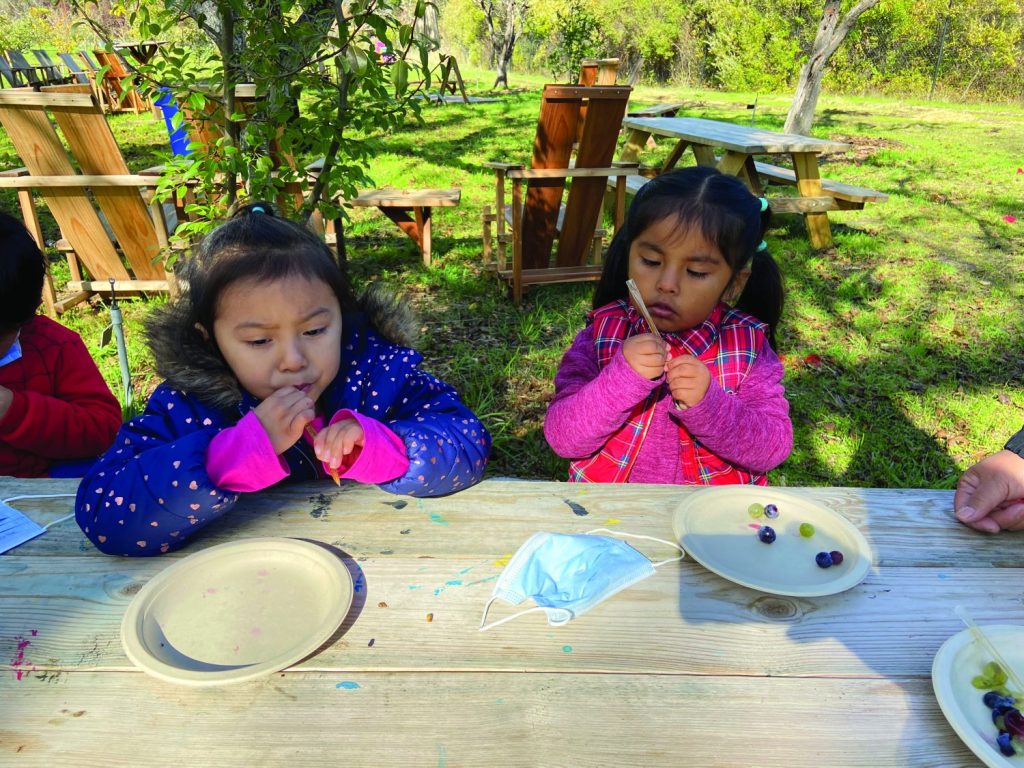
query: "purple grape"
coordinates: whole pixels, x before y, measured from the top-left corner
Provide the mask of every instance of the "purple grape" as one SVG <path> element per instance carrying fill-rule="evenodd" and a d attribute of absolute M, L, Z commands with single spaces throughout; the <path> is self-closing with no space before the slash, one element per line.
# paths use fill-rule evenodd
<path fill-rule="evenodd" d="M 837 550 L 834 550 L 829 553 L 832 561 L 832 565 L 837 566 L 841 565 L 844 559 L 843 553 Z"/>
<path fill-rule="evenodd" d="M 1024 716 L 1017 708 L 1010 708 L 1004 714 L 1004 728 L 1014 737 L 1018 739 L 1024 739 Z"/>
<path fill-rule="evenodd" d="M 772 519 L 777 518 L 779 514 L 777 506 L 773 504 L 767 504 L 764 508 L 764 512 L 765 516 Z"/>

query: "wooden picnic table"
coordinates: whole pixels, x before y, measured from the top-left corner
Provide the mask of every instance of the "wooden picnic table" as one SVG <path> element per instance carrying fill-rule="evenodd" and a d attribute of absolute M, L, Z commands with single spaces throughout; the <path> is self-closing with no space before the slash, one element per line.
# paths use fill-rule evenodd
<path fill-rule="evenodd" d="M 782 155 L 791 157 L 799 198 L 790 205 L 793 211 L 803 213 L 811 243 L 816 249 L 830 246 L 833 242 L 826 210 L 841 207 L 823 186 L 818 167 L 818 155 L 824 152 L 843 151 L 850 148 L 850 144 L 793 134 L 778 133 L 752 127 L 699 118 L 677 117 L 626 117 L 621 124 L 629 131 L 619 160 L 636 163 L 651 134 L 676 139 L 677 143 L 661 167 L 661 172 L 672 169 L 689 147 L 698 164 L 716 167 L 724 173 L 739 176 L 756 195 L 763 193 L 754 155 Z M 773 166 L 765 166 L 764 172 L 779 171 Z"/>
<path fill-rule="evenodd" d="M 981 765 L 945 721 L 933 694 L 929 671 L 939 645 L 963 629 L 953 607 L 966 603 L 980 623 L 1024 623 L 1021 589 L 1024 552 L 1019 533 L 992 537 L 972 532 L 951 519 L 951 491 L 827 488 L 785 489 L 837 511 L 859 528 L 874 549 L 875 564 L 862 584 L 837 595 L 814 598 L 778 597 L 735 585 L 689 560 L 669 565 L 563 627 L 550 627 L 540 612 L 485 632 L 477 631 L 483 608 L 508 557 L 535 531 L 581 532 L 600 527 L 672 539 L 671 513 L 691 488 L 491 480 L 449 497 L 425 499 L 394 496 L 369 486 L 334 487 L 330 482 L 284 485 L 248 497 L 183 551 L 156 558 L 114 558 L 96 552 L 70 520 L 0 558 L 0 756 L 11 766 L 103 765 L 437 765 L 468 766 L 584 765 L 951 766 Z M 281 673 L 228 687 L 190 688 L 159 681 L 133 668 L 122 650 L 118 629 L 125 610 L 142 585 L 179 558 L 226 540 L 287 535 L 333 546 L 355 577 L 355 603 L 338 632 L 318 652 Z M 0 495 L 75 492 L 75 481 L 2 479 Z M 70 499 L 13 502 L 40 524 L 68 513 Z M 641 542 L 638 547 L 653 558 L 671 555 L 664 546 Z M 488 618 L 499 618 L 515 610 L 498 601 Z"/>

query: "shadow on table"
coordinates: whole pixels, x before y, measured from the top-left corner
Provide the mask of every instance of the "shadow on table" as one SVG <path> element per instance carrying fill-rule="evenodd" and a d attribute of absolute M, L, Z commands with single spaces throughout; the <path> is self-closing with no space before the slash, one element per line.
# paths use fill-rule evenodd
<path fill-rule="evenodd" d="M 739 660 L 739 668 L 728 670 L 730 674 L 806 679 L 815 678 L 878 680 L 899 688 L 899 693 L 884 696 L 895 712 L 889 727 L 902 729 L 887 753 L 880 742 L 877 765 L 911 765 L 927 753 L 935 733 L 944 733 L 947 726 L 930 688 L 931 662 L 940 645 L 962 628 L 949 606 L 958 599 L 956 591 L 972 594 L 971 574 L 965 574 L 961 584 L 941 566 L 910 568 L 884 550 L 901 546 L 873 540 L 873 527 L 898 533 L 902 520 L 872 521 L 871 505 L 864 501 L 862 518 L 850 513 L 873 550 L 872 564 L 862 581 L 835 594 L 812 597 L 781 596 L 738 585 L 707 569 L 689 555 L 681 567 L 678 603 L 681 616 L 694 628 L 721 625 L 723 645 L 734 647 L 729 656 Z M 943 752 L 967 753 L 951 728 Z M 815 568 L 813 539 L 808 541 L 806 569 Z M 793 567 L 776 558 L 765 561 L 766 568 Z M 734 536 L 716 536 L 724 540 L 712 546 L 729 547 Z M 945 519 L 955 537 L 960 526 L 950 517 Z M 730 630 L 728 625 L 749 625 L 752 629 Z M 944 525 L 937 517 L 921 524 Z M 772 711 L 772 702 L 767 701 L 765 711 Z M 828 580 L 824 575 L 811 585 Z M 714 666 L 713 658 L 703 662 Z"/>
<path fill-rule="evenodd" d="M 322 541 L 302 537 L 300 540 L 319 546 L 339 558 L 348 571 L 352 580 L 353 588 L 353 600 L 348 612 L 336 631 L 318 648 L 306 657 L 302 661 L 318 655 L 321 651 L 334 645 L 349 631 L 361 615 L 366 602 L 367 586 L 365 572 L 351 555 L 337 547 Z"/>

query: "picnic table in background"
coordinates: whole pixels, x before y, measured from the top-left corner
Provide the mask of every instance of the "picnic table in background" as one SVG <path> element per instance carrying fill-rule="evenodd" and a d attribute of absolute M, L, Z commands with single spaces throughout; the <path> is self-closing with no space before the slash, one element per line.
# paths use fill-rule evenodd
<path fill-rule="evenodd" d="M 724 173 L 741 177 L 754 194 L 764 195 L 762 182 L 795 185 L 798 196 L 785 198 L 769 198 L 773 211 L 803 214 L 811 243 L 816 249 L 831 246 L 833 242 L 827 211 L 860 208 L 867 202 L 879 202 L 888 199 L 885 193 L 821 178 L 817 156 L 825 152 L 839 152 L 850 148 L 849 144 L 794 134 L 779 133 L 756 128 L 700 118 L 678 117 L 626 117 L 621 125 L 629 132 L 619 158 L 625 162 L 637 162 L 640 154 L 652 134 L 676 139 L 677 143 L 658 171 L 664 172 L 674 167 L 688 148 L 692 151 L 697 164 L 716 167 Z M 757 155 L 788 156 L 794 166 L 790 169 L 754 160 Z M 640 177 L 630 183 L 633 192 L 646 181 Z"/>
<path fill-rule="evenodd" d="M 672 512 L 693 488 L 489 480 L 450 497 L 417 499 L 391 495 L 371 486 L 294 483 L 243 496 L 237 506 L 180 551 L 152 559 L 102 556 L 70 520 L 0 557 L 0 698 L 3 715 L 1 751 L 21 767 L 68 764 L 101 754 L 106 765 L 170 764 L 186 759 L 212 765 L 312 764 L 379 765 L 655 765 L 676 759 L 693 766 L 748 764 L 763 766 L 980 766 L 944 718 L 932 690 L 931 664 L 939 645 L 963 629 L 953 607 L 965 603 L 980 623 L 1024 623 L 1020 592 L 1024 554 L 1018 535 L 981 536 L 951 519 L 952 491 L 902 489 L 784 488 L 848 518 L 870 542 L 876 561 L 863 583 L 828 597 L 780 597 L 736 585 L 688 559 L 660 567 L 655 574 L 558 629 L 537 612 L 481 634 L 481 613 L 508 558 L 536 531 L 576 533 L 598 528 L 672 539 Z M 224 541 L 281 535 L 321 542 L 342 558 L 356 583 L 353 607 L 337 632 L 318 652 L 280 673 L 225 688 L 189 688 L 159 681 L 135 669 L 123 652 L 119 634 L 122 617 L 139 588 L 178 559 Z M 75 493 L 76 481 L 0 479 L 0 499 L 22 494 Z M 68 513 L 71 500 L 28 499 L 12 503 L 42 525 Z M 665 546 L 643 541 L 636 546 L 653 559 L 672 556 Z M 498 601 L 489 611 L 492 621 L 516 610 Z"/>
<path fill-rule="evenodd" d="M 115 50 L 127 52 L 133 58 L 143 65 L 148 63 L 155 55 L 161 46 L 167 43 L 166 41 L 158 40 L 144 40 L 146 41 L 125 42 L 117 43 L 113 46 Z"/>

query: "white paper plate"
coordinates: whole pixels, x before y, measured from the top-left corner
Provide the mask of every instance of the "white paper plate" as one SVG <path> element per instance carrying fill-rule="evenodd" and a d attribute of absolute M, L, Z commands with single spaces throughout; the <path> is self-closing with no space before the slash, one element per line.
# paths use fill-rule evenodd
<path fill-rule="evenodd" d="M 993 660 L 981 643 L 975 639 L 970 630 L 965 630 L 948 639 L 937 652 L 932 665 L 932 680 L 936 698 L 945 717 L 962 740 L 982 762 L 991 768 L 1023 768 L 1024 757 L 1016 756 L 1009 758 L 1002 755 L 995 743 L 998 732 L 991 718 L 991 711 L 982 700 L 986 691 L 975 688 L 971 683 L 972 678 L 982 673 L 985 664 Z M 985 634 L 1007 662 L 1018 671 L 1024 669 L 1024 626 L 1006 625 L 990 625 L 982 627 Z"/>
<path fill-rule="evenodd" d="M 873 559 L 870 546 L 859 530 L 843 516 L 819 504 L 775 488 L 731 485 L 705 488 L 688 494 L 675 511 L 672 522 L 676 539 L 688 554 L 707 569 L 738 584 L 777 595 L 808 597 L 838 593 L 857 585 L 866 577 Z M 823 569 L 816 564 L 815 557 L 820 551 L 841 551 L 845 558 L 841 565 Z M 748 508 L 754 502 L 762 504 L 774 503 L 780 515 L 774 519 L 749 517 Z M 770 525 L 778 536 L 772 544 L 761 543 L 756 530 L 758 525 Z M 799 526 L 805 522 L 814 525 L 814 535 L 806 539 L 799 534 Z"/>
<path fill-rule="evenodd" d="M 309 655 L 328 640 L 346 616 L 353 599 L 353 581 L 342 561 L 325 548 L 300 540 L 285 538 L 255 538 L 214 546 L 180 560 L 157 575 L 142 588 L 127 609 L 121 625 L 121 641 L 128 658 L 142 670 L 165 681 L 195 686 L 207 686 L 241 682 L 282 669 Z"/>

